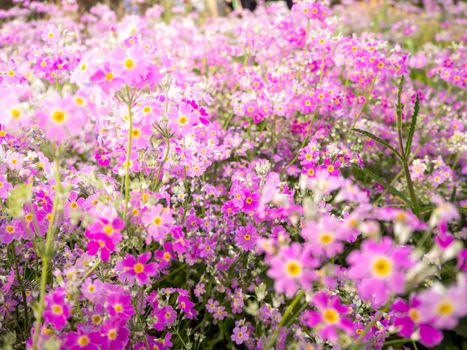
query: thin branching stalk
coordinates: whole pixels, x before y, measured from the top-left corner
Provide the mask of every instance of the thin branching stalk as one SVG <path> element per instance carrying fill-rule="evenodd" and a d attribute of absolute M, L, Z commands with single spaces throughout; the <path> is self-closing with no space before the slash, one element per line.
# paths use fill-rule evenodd
<path fill-rule="evenodd" d="M 130 189 L 130 170 L 131 156 L 132 142 L 133 126 L 132 103 L 132 99 L 130 96 L 129 90 L 127 88 L 127 101 L 129 126 L 128 130 L 127 141 L 127 145 L 125 165 L 125 191 L 124 208 L 124 212 L 123 217 L 126 221 L 128 208 Z"/>
<path fill-rule="evenodd" d="M 52 212 L 46 236 L 46 240 L 43 252 L 42 253 L 42 267 L 40 289 L 39 300 L 37 310 L 36 322 L 33 340 L 33 350 L 38 350 L 38 344 L 41 326 L 42 326 L 43 315 L 45 307 L 45 298 L 47 283 L 48 269 L 48 265 L 53 256 L 54 244 L 54 240 L 55 222 L 58 215 L 58 209 L 60 198 L 60 194 L 62 189 L 61 184 L 59 161 L 59 151 L 55 158 L 55 167 L 56 187 Z"/>
<path fill-rule="evenodd" d="M 300 291 L 295 297 L 285 311 L 281 319 L 281 320 L 275 329 L 270 340 L 269 344 L 269 348 L 272 348 L 274 345 L 280 329 L 286 322 L 289 315 L 291 314 L 295 307 L 305 294 L 304 291 Z"/>

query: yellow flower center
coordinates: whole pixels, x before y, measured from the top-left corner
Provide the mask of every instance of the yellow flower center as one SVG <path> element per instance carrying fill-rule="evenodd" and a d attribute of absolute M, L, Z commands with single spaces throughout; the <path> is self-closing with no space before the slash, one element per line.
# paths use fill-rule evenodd
<path fill-rule="evenodd" d="M 244 240 L 249 241 L 250 241 L 251 237 L 249 234 L 246 234 L 243 236 Z"/>
<path fill-rule="evenodd" d="M 88 291 L 92 293 L 95 291 L 95 286 L 91 284 L 91 285 L 88 286 Z"/>
<path fill-rule="evenodd" d="M 327 168 L 328 172 L 333 172 L 334 170 L 335 169 L 333 165 L 329 165 Z"/>
<path fill-rule="evenodd" d="M 82 335 L 84 336 L 80 336 L 78 340 L 78 344 L 82 347 L 83 347 L 89 344 L 90 340 L 88 336 Z"/>
<path fill-rule="evenodd" d="M 314 174 L 314 169 L 309 169 L 307 172 L 309 176 L 313 176 Z"/>
<path fill-rule="evenodd" d="M 0 182 L 0 189 L 4 187 L 4 183 L 2 182 Z"/>
<path fill-rule="evenodd" d="M 163 256 L 164 260 L 169 261 L 171 258 L 171 254 L 168 252 L 164 252 Z"/>
<path fill-rule="evenodd" d="M 9 69 L 7 73 L 10 77 L 14 77 L 15 76 L 15 72 L 11 69 Z"/>
<path fill-rule="evenodd" d="M 301 275 L 302 271 L 302 264 L 295 260 L 291 260 L 287 262 L 285 266 L 285 270 L 288 275 L 292 277 L 298 277 Z"/>
<path fill-rule="evenodd" d="M 151 112 L 152 111 L 152 107 L 150 106 L 145 106 L 143 109 L 143 113 L 147 114 Z"/>
<path fill-rule="evenodd" d="M 442 316 L 448 316 L 452 314 L 454 310 L 454 306 L 453 305 L 450 301 L 444 300 L 438 304 L 437 309 L 436 309 L 438 314 Z"/>
<path fill-rule="evenodd" d="M 136 128 L 132 130 L 132 137 L 135 138 L 139 138 L 141 135 L 141 131 L 138 129 Z"/>
<path fill-rule="evenodd" d="M 31 222 L 33 218 L 33 215 L 30 213 L 26 215 L 25 218 L 26 221 Z"/>
<path fill-rule="evenodd" d="M 51 118 L 55 123 L 59 124 L 63 123 L 66 119 L 66 115 L 64 111 L 58 110 L 57 110 L 52 113 Z"/>
<path fill-rule="evenodd" d="M 327 245 L 331 243 L 334 239 L 333 235 L 327 232 L 324 232 L 319 235 L 319 240 L 322 244 Z"/>
<path fill-rule="evenodd" d="M 143 272 L 144 270 L 144 265 L 140 263 L 138 263 L 134 265 L 134 269 L 135 273 L 137 273 L 138 274 Z"/>
<path fill-rule="evenodd" d="M 117 336 L 117 332 L 116 329 L 110 329 L 108 332 L 108 338 L 111 340 L 115 340 Z"/>
<path fill-rule="evenodd" d="M 156 216 L 153 220 L 154 225 L 159 226 L 162 222 L 162 218 L 160 216 Z"/>
<path fill-rule="evenodd" d="M 125 68 L 129 70 L 134 68 L 135 67 L 135 63 L 133 59 L 129 58 L 126 58 L 124 62 L 124 64 Z"/>
<path fill-rule="evenodd" d="M 420 319 L 420 313 L 415 309 L 411 308 L 408 313 L 409 316 L 412 320 L 413 321 L 417 323 Z"/>
<path fill-rule="evenodd" d="M 323 319 L 327 322 L 325 323 L 334 324 L 340 321 L 340 317 L 338 313 L 335 309 L 325 309 L 322 315 Z"/>
<path fill-rule="evenodd" d="M 121 304 L 118 303 L 114 305 L 114 310 L 119 313 L 123 311 L 123 308 Z"/>
<path fill-rule="evenodd" d="M 77 207 L 77 203 L 73 201 L 73 202 L 70 203 L 70 207 L 74 209 Z"/>
<path fill-rule="evenodd" d="M 114 231 L 113 227 L 110 225 L 106 225 L 103 230 L 105 234 L 110 235 L 112 235 Z"/>
<path fill-rule="evenodd" d="M 61 315 L 63 311 L 63 309 L 60 305 L 56 304 L 53 304 L 51 308 L 52 309 L 52 313 L 56 315 Z"/>
<path fill-rule="evenodd" d="M 93 315 L 92 318 L 92 323 L 97 325 L 101 323 L 102 319 L 100 315 Z"/>
<path fill-rule="evenodd" d="M 250 204 L 252 203 L 253 199 L 251 197 L 247 197 L 246 200 L 247 203 Z"/>
<path fill-rule="evenodd" d="M 11 109 L 10 113 L 12 118 L 17 119 L 19 119 L 21 116 L 21 111 L 19 109 L 15 108 Z"/>
<path fill-rule="evenodd" d="M 372 268 L 372 270 L 375 276 L 379 278 L 385 278 L 391 275 L 393 268 L 393 264 L 391 260 L 386 257 L 379 257 L 373 261 Z"/>
<path fill-rule="evenodd" d="M 114 77 L 112 72 L 108 72 L 107 74 L 106 72 L 105 79 L 106 81 L 110 81 L 113 80 Z"/>
<path fill-rule="evenodd" d="M 187 123 L 188 119 L 188 118 L 184 116 L 180 116 L 179 119 L 179 124 L 181 125 L 185 125 Z"/>
<path fill-rule="evenodd" d="M 0 130 L 0 137 L 2 137 L 6 136 L 6 132 L 4 130 Z"/>
<path fill-rule="evenodd" d="M 81 106 L 85 105 L 85 99 L 83 97 L 77 96 L 74 100 L 77 105 Z"/>

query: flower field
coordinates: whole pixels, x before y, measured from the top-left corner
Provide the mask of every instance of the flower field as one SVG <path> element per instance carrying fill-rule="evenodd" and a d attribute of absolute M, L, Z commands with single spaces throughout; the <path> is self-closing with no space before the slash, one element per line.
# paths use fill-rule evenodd
<path fill-rule="evenodd" d="M 0 12 L 0 349 L 58 350 L 275 349 L 464 349 L 467 343 L 466 151 L 466 3 L 459 1 L 351 1 L 333 2 L 306 0 L 296 2 L 290 11 L 283 2 L 260 4 L 254 13 L 237 7 L 223 17 L 211 16 L 196 8 L 128 2 L 122 13 L 98 2 L 87 11 L 74 2 L 15 1 L 16 5 Z"/>

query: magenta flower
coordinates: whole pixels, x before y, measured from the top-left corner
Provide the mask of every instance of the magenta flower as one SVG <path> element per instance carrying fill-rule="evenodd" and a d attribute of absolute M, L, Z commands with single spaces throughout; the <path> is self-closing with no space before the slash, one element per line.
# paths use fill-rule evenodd
<path fill-rule="evenodd" d="M 130 319 L 135 313 L 132 302 L 132 299 L 130 294 L 122 292 L 116 292 L 109 295 L 106 301 L 106 308 L 110 316 L 124 320 Z"/>
<path fill-rule="evenodd" d="M 418 331 L 420 338 L 419 342 L 428 347 L 432 347 L 440 343 L 443 338 L 442 332 L 433 327 L 429 322 L 423 322 L 422 310 L 420 309 L 421 303 L 417 297 L 413 297 L 408 303 L 401 299 L 396 300 L 392 305 L 392 309 L 394 313 L 394 326 L 400 329 L 398 334 L 402 337 L 409 338 Z"/>
<path fill-rule="evenodd" d="M 103 340 L 99 332 L 93 331 L 89 331 L 85 330 L 85 327 L 79 327 L 77 331 L 68 333 L 64 335 L 64 339 L 63 348 L 71 350 L 99 350 L 101 344 L 103 344 Z"/>
<path fill-rule="evenodd" d="M 309 252 L 303 248 L 303 246 L 298 243 L 292 243 L 290 246 L 281 248 L 281 249 L 277 255 L 270 258 L 268 262 L 270 266 L 270 268 L 267 273 L 274 281 L 275 290 L 280 293 L 285 292 L 287 297 L 292 297 L 300 286 L 305 289 L 311 288 L 311 284 L 315 277 L 315 273 L 313 269 L 318 266 L 317 260 L 313 258 Z"/>
<path fill-rule="evenodd" d="M 128 343 L 130 331 L 126 326 L 124 322 L 112 320 L 107 320 L 100 329 L 100 331 L 104 340 L 102 349 L 114 350 L 121 349 L 125 349 Z"/>
<path fill-rule="evenodd" d="M 240 246 L 243 250 L 247 251 L 251 251 L 255 246 L 259 236 L 258 236 L 256 228 L 250 223 L 246 226 L 240 226 L 236 233 L 235 240 L 236 244 Z"/>
<path fill-rule="evenodd" d="M 178 302 L 178 308 L 184 312 L 186 318 L 191 319 L 195 317 L 197 313 L 198 312 L 194 309 L 195 305 L 188 297 L 184 295 L 180 295 L 177 300 Z"/>
<path fill-rule="evenodd" d="M 153 314 L 154 322 L 153 326 L 157 331 L 161 331 L 163 330 L 168 326 L 172 325 L 175 321 L 177 317 L 177 314 L 174 309 L 170 306 L 165 306 L 161 308 L 159 308 L 157 302 L 156 304 L 153 308 Z"/>
<path fill-rule="evenodd" d="M 342 331 L 348 334 L 351 334 L 353 327 L 352 321 L 346 316 L 352 310 L 348 306 L 342 305 L 338 296 L 329 294 L 326 292 L 319 292 L 313 296 L 312 304 L 318 310 L 314 311 L 310 310 L 305 312 L 302 318 L 302 322 L 308 327 L 312 329 L 318 329 L 319 336 L 324 339 L 336 343 L 338 339 L 338 332 Z"/>
<path fill-rule="evenodd" d="M 124 282 L 129 282 L 132 286 L 136 280 L 138 285 L 142 286 L 150 283 L 150 277 L 158 275 L 158 267 L 157 263 L 147 263 L 151 258 L 151 252 L 146 252 L 137 257 L 132 255 L 128 254 L 126 258 L 118 262 L 116 268 L 117 270 L 122 272 L 120 279 Z"/>
<path fill-rule="evenodd" d="M 405 274 L 414 264 L 410 257 L 412 250 L 410 247 L 400 246 L 395 246 L 389 237 L 384 237 L 379 243 L 371 240 L 364 241 L 361 247 L 360 251 L 354 251 L 348 256 L 347 261 L 351 266 L 349 270 L 349 276 L 355 280 L 360 295 L 363 299 L 372 303 L 374 307 L 378 307 L 385 303 L 391 294 L 396 294 L 403 293 L 405 288 Z"/>
<path fill-rule="evenodd" d="M 70 311 L 71 311 L 70 305 L 66 302 L 66 291 L 62 288 L 57 288 L 53 293 L 46 296 L 46 307 L 44 313 L 44 320 L 52 325 L 57 331 L 61 331 L 67 324 L 67 320 L 71 315 Z"/>
<path fill-rule="evenodd" d="M 96 255 L 100 249 L 100 256 L 103 261 L 107 261 L 109 258 L 111 253 L 115 251 L 116 247 L 120 242 L 122 238 L 120 231 L 124 228 L 124 221 L 117 217 L 115 212 L 112 210 L 104 210 L 103 214 L 92 224 L 88 228 L 86 232 L 86 237 L 90 239 L 87 246 L 88 254 L 92 256 Z"/>

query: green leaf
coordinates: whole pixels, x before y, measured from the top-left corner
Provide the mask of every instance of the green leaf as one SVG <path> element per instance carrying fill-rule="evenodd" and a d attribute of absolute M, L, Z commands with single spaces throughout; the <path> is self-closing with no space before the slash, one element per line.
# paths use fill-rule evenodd
<path fill-rule="evenodd" d="M 419 107 L 420 109 L 419 102 L 419 96 L 417 92 L 414 108 L 414 109 L 411 120 L 411 122 L 408 135 L 407 137 L 405 150 L 406 154 L 406 158 L 410 158 L 409 157 L 411 151 L 411 147 L 416 126 L 418 114 L 419 114 Z"/>
<path fill-rule="evenodd" d="M 378 175 L 374 173 L 374 172 L 367 168 L 359 168 L 358 166 L 354 165 L 353 167 L 355 171 L 360 172 L 366 175 L 382 185 L 388 192 L 404 201 L 408 206 L 412 207 L 412 203 L 411 202 L 406 196 L 391 185 L 388 182 Z"/>
<path fill-rule="evenodd" d="M 7 207 L 8 212 L 11 216 L 15 218 L 19 218 L 24 215 L 23 210 L 24 205 L 31 202 L 32 194 L 32 184 L 28 183 L 28 184 L 23 183 L 16 186 L 11 190 L 7 199 Z"/>
<path fill-rule="evenodd" d="M 381 144 L 393 152 L 399 159 L 403 160 L 403 159 L 400 153 L 393 147 L 387 142 L 373 134 L 367 131 L 355 128 L 353 128 L 352 131 L 357 132 L 366 136 L 372 139 Z"/>

